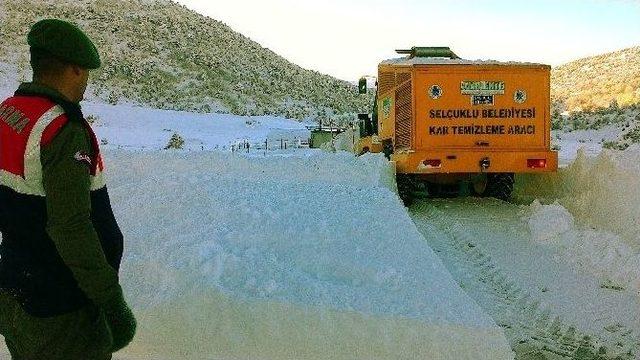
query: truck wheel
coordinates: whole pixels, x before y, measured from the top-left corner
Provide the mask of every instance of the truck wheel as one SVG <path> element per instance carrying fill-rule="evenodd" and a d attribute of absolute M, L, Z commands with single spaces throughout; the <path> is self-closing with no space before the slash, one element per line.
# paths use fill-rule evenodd
<path fill-rule="evenodd" d="M 389 161 L 391 156 L 393 153 L 393 144 L 390 142 L 384 142 L 383 147 L 383 152 L 385 157 L 386 157 Z"/>
<path fill-rule="evenodd" d="M 460 183 L 446 184 L 442 184 L 427 182 L 426 184 L 429 197 L 436 198 L 454 198 L 459 196 L 460 190 Z"/>
<path fill-rule="evenodd" d="M 488 183 L 486 174 L 482 176 L 473 180 L 470 184 L 470 191 L 472 195 L 478 197 L 482 197 L 486 196 L 487 185 Z"/>
<path fill-rule="evenodd" d="M 400 198 L 407 207 L 411 205 L 413 201 L 413 196 L 412 198 L 414 188 L 412 180 L 408 175 L 402 175 L 398 174 L 396 178 L 397 186 L 398 190 L 398 194 Z"/>
<path fill-rule="evenodd" d="M 426 186 L 428 194 L 428 196 L 433 198 L 440 197 L 441 195 L 440 187 L 438 184 L 430 182 L 426 182 Z"/>
<path fill-rule="evenodd" d="M 513 190 L 514 182 L 514 173 L 491 173 L 487 175 L 487 183 L 485 192 L 484 196 L 494 197 L 495 198 L 506 201 L 510 199 Z"/>

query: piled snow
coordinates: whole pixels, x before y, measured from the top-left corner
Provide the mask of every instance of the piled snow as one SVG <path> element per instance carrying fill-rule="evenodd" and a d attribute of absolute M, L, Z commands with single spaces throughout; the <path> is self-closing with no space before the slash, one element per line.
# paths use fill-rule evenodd
<path fill-rule="evenodd" d="M 640 328 L 640 298 L 634 290 L 607 275 L 614 273 L 615 269 L 602 267 L 616 262 L 615 253 L 609 255 L 603 247 L 616 240 L 608 233 L 578 227 L 576 219 L 558 204 L 544 205 L 518 205 L 492 199 L 459 198 L 455 199 L 431 199 L 418 203 L 410 209 L 413 219 L 429 244 L 438 254 L 467 293 L 479 303 L 505 331 L 517 355 L 523 356 L 526 351 L 532 354 L 531 347 L 556 351 L 570 357 L 577 347 L 585 344 L 584 336 L 589 336 L 591 344 L 596 351 L 603 345 L 606 349 L 605 359 L 615 358 L 630 359 L 638 351 Z M 574 358 L 592 358 L 581 355 Z"/>
<path fill-rule="evenodd" d="M 619 286 L 632 288 L 640 294 L 640 205 L 640 167 L 637 161 L 640 156 L 640 148 L 630 148 L 623 152 L 605 150 L 596 157 L 588 157 L 582 151 L 571 165 L 555 174 L 539 176 L 521 176 L 518 180 L 519 184 L 516 190 L 516 197 L 525 202 L 538 198 L 545 202 L 558 201 L 553 205 L 541 205 L 535 201 L 531 206 L 530 230 L 535 237 L 543 240 L 548 239 L 560 247 L 563 256 L 583 269 Z"/>
<path fill-rule="evenodd" d="M 574 223 L 573 217 L 569 212 L 569 211 L 557 203 L 552 205 L 544 206 L 536 201 L 532 206 L 534 209 L 534 214 L 528 219 L 528 224 L 534 241 L 541 243 L 548 241 L 560 235 L 565 233 L 573 227 Z"/>
<path fill-rule="evenodd" d="M 203 358 L 266 359 L 509 359 L 513 357 L 502 330 L 461 290 L 415 228 L 396 194 L 392 166 L 380 155 L 368 155 L 357 158 L 348 153 L 297 152 L 294 156 L 242 156 L 225 152 L 193 151 L 159 151 L 175 131 L 186 140 L 185 150 L 215 149 L 242 140 L 250 142 L 270 138 L 293 138 L 309 134 L 301 124 L 280 118 L 193 114 L 131 107 L 84 103 L 85 114 L 95 116 L 94 127 L 105 151 L 112 205 L 127 240 L 121 276 L 126 295 L 140 321 L 136 341 L 116 359 L 190 359 Z"/>
<path fill-rule="evenodd" d="M 332 145 L 334 150 L 353 152 L 355 145 L 359 138 L 359 134 L 356 134 L 356 130 L 348 129 L 335 137 Z"/>
<path fill-rule="evenodd" d="M 548 205 L 543 205 L 538 202 L 534 202 L 531 207 L 532 214 L 528 221 L 529 227 L 534 240 L 552 246 L 557 247 L 561 257 L 565 262 L 573 264 L 584 272 L 591 273 L 601 278 L 603 287 L 629 287 L 635 290 L 640 294 L 640 253 L 637 253 L 616 234 L 588 229 L 584 230 L 575 226 L 573 217 L 568 210 L 558 204 Z"/>
<path fill-rule="evenodd" d="M 520 175 L 516 182 L 515 197 L 521 201 L 540 199 L 544 202 L 556 200 L 570 212 L 580 224 L 612 232 L 621 236 L 627 244 L 636 250 L 640 250 L 640 205 L 640 166 L 637 161 L 640 156 L 640 148 L 630 148 L 625 151 L 604 150 L 597 157 L 588 157 L 581 151 L 572 164 L 554 174 Z"/>
<path fill-rule="evenodd" d="M 371 155 L 356 158 L 347 153 L 319 154 L 302 157 L 248 157 L 216 152 L 137 152 L 111 151 L 107 157 L 110 191 L 114 210 L 127 240 L 121 278 L 127 295 L 140 321 L 140 332 L 125 356 L 143 355 L 153 358 L 352 359 L 509 359 L 513 356 L 502 331 L 458 286 L 418 232 L 395 193 L 388 188 L 392 173 L 384 157 Z"/>

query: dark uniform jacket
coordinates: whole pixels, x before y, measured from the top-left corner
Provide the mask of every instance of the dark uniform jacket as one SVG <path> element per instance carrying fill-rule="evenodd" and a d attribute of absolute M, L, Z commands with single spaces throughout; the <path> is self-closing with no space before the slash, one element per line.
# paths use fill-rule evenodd
<path fill-rule="evenodd" d="M 99 306 L 122 293 L 117 278 L 123 249 L 123 237 L 113 215 L 106 186 L 103 177 L 103 163 L 95 135 L 81 113 L 79 105 L 68 101 L 54 90 L 34 84 L 22 84 L 14 95 L 0 104 L 0 230 L 2 237 L 0 248 L 0 291 L 12 294 L 29 314 L 39 317 L 55 316 L 77 310 L 92 302 Z"/>

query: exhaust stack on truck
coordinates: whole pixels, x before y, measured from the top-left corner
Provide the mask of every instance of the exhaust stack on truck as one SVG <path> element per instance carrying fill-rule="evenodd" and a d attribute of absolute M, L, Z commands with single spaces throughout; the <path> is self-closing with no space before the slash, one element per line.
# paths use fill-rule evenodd
<path fill-rule="evenodd" d="M 397 50 L 406 57 L 384 61 L 378 67 L 378 83 L 372 118 L 365 114 L 360 114 L 361 136 L 356 149 L 357 153 L 372 152 L 384 152 L 387 157 L 396 163 L 398 187 L 401 197 L 408 203 L 413 188 L 423 183 L 431 195 L 455 195 L 463 184 L 470 184 L 472 192 L 479 196 L 490 196 L 506 200 L 511 196 L 515 174 L 557 171 L 558 153 L 551 150 L 550 95 L 550 66 L 544 64 L 489 61 L 472 61 L 461 59 L 447 47 L 415 47 L 409 50 Z"/>

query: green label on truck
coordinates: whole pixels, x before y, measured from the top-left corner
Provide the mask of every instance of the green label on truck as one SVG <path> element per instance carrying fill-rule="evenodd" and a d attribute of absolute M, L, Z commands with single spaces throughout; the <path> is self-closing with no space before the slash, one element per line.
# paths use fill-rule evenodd
<path fill-rule="evenodd" d="M 461 93 L 464 95 L 503 95 L 505 92 L 505 85 L 503 81 L 461 81 Z"/>

